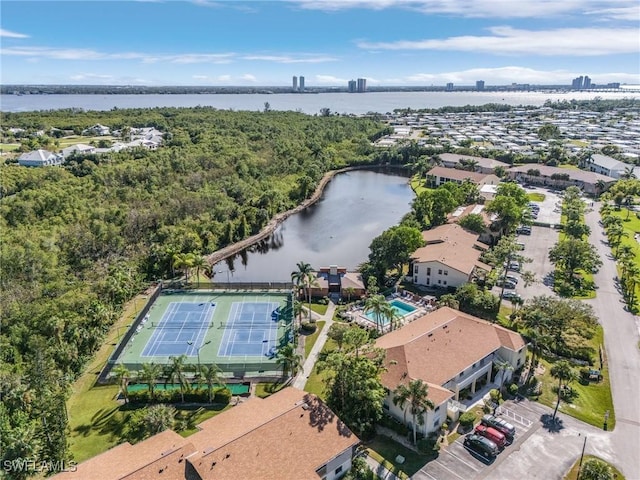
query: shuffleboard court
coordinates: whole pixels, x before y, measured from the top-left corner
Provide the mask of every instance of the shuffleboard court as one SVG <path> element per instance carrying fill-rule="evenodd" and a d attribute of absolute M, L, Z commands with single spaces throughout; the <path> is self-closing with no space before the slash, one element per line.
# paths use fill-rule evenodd
<path fill-rule="evenodd" d="M 255 377 L 278 374 L 279 369 L 275 356 L 277 349 L 290 342 L 293 317 L 293 305 L 290 291 L 282 290 L 257 291 L 253 290 L 222 291 L 216 290 L 196 290 L 192 291 L 164 291 L 152 301 L 145 316 L 130 327 L 132 335 L 126 335 L 127 343 L 121 347 L 117 356 L 109 361 L 111 365 L 122 364 L 132 371 L 141 370 L 143 364 L 150 363 L 170 366 L 172 357 L 186 356 L 185 364 L 195 373 L 198 364 L 202 365 L 215 364 L 223 371 L 226 377 Z"/>

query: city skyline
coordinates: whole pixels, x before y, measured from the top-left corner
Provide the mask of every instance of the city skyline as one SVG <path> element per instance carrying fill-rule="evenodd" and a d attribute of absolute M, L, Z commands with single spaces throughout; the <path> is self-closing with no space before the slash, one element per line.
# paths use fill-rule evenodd
<path fill-rule="evenodd" d="M 346 88 L 350 80 L 364 79 L 367 87 L 473 85 L 481 79 L 488 86 L 518 84 L 571 86 L 574 78 L 584 76 L 597 85 L 615 83 L 640 85 L 640 7 L 635 0 L 520 0 L 516 7 L 507 0 L 339 0 L 290 0 L 274 2 L 224 1 L 168 1 L 154 0 L 97 2 L 81 1 L 8 1 L 4 1 L 0 32 L 1 84 L 46 84 L 251 86 L 292 85 L 292 76 L 305 77 L 307 88 L 336 86 Z"/>

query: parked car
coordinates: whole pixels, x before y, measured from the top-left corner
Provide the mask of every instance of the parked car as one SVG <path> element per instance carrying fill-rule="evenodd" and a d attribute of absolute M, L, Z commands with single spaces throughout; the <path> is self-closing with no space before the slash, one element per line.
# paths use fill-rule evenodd
<path fill-rule="evenodd" d="M 481 424 L 475 428 L 475 433 L 488 439 L 495 443 L 499 448 L 503 448 L 507 445 L 507 440 L 504 434 L 492 427 Z"/>
<path fill-rule="evenodd" d="M 516 287 L 516 283 L 508 279 L 506 281 L 501 278 L 496 281 L 496 285 L 499 286 L 503 286 L 503 283 L 506 289 L 515 289 Z"/>
<path fill-rule="evenodd" d="M 523 225 L 524 226 L 521 226 L 517 227 L 516 232 L 518 234 L 531 235 L 531 228 L 532 227 Z"/>
<path fill-rule="evenodd" d="M 521 298 L 520 295 L 515 292 L 515 290 L 507 290 L 503 292 L 502 297 L 504 299 L 508 299 L 506 300 L 513 299 L 519 299 Z"/>
<path fill-rule="evenodd" d="M 516 245 L 517 249 L 520 250 L 524 250 L 525 248 L 525 244 L 521 242 L 517 242 Z"/>
<path fill-rule="evenodd" d="M 519 262 L 515 261 L 511 261 L 508 266 L 508 270 L 519 272 L 521 267 Z"/>
<path fill-rule="evenodd" d="M 516 433 L 515 427 L 511 424 L 500 418 L 489 414 L 483 416 L 481 420 L 481 424 L 491 427 L 499 431 L 505 435 L 508 440 L 513 439 Z"/>
<path fill-rule="evenodd" d="M 494 458 L 498 455 L 500 450 L 496 444 L 492 441 L 482 436 L 474 434 L 469 434 L 465 436 L 465 437 L 463 442 L 464 446 L 481 455 L 487 458 Z"/>

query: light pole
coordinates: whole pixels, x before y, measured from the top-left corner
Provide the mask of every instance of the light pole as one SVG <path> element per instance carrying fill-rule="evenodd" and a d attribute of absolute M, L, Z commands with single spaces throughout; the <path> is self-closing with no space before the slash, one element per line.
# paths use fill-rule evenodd
<path fill-rule="evenodd" d="M 198 374 L 200 374 L 200 350 L 205 346 L 211 343 L 211 340 L 204 342 L 200 347 L 196 347 L 197 354 L 198 370 Z M 188 341 L 187 344 L 191 346 L 195 343 L 192 341 Z"/>

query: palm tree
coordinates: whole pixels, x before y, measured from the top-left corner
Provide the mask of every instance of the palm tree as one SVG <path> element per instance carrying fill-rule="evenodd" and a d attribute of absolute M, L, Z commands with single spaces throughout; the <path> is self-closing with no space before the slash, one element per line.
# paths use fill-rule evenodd
<path fill-rule="evenodd" d="M 565 381 L 565 385 L 575 378 L 575 374 L 571 365 L 568 361 L 564 360 L 560 360 L 552 367 L 550 372 L 553 378 L 555 378 L 559 380 L 557 396 L 557 402 L 554 411 L 553 416 L 553 420 L 555 421 L 558 409 L 560 404 L 561 399 L 562 385 Z"/>
<path fill-rule="evenodd" d="M 189 284 L 188 283 L 189 279 L 189 268 L 193 267 L 194 261 L 194 255 L 191 253 L 178 253 L 173 256 L 173 269 L 183 270 L 185 278 L 185 283 Z"/>
<path fill-rule="evenodd" d="M 112 371 L 116 378 L 125 401 L 125 404 L 128 403 L 128 384 L 130 375 L 130 371 L 122 364 L 118 364 Z"/>
<path fill-rule="evenodd" d="M 278 349 L 276 356 L 276 362 L 278 365 L 282 365 L 283 377 L 287 377 L 289 372 L 291 372 L 291 377 L 295 376 L 302 365 L 302 355 L 297 354 L 293 344 L 289 343 Z"/>
<path fill-rule="evenodd" d="M 399 406 L 406 414 L 405 405 L 409 404 L 409 410 L 412 416 L 413 436 L 413 443 L 417 445 L 417 423 L 424 425 L 424 414 L 429 410 L 434 408 L 433 402 L 428 399 L 428 387 L 426 383 L 419 379 L 415 379 L 410 381 L 408 385 L 402 384 L 397 387 L 394 391 L 393 401 L 394 405 Z"/>
<path fill-rule="evenodd" d="M 180 384 L 181 400 L 184 404 L 184 392 L 185 388 L 188 384 L 185 372 L 187 356 L 183 354 L 177 357 L 169 357 L 171 364 L 168 369 L 167 376 L 165 380 L 165 387 L 168 382 Z"/>
<path fill-rule="evenodd" d="M 145 363 L 142 365 L 142 369 L 138 374 L 139 378 L 146 384 L 147 382 L 150 399 L 152 402 L 155 398 L 155 385 L 156 381 L 160 376 L 162 372 L 161 366 L 152 362 L 150 363 Z"/>
<path fill-rule="evenodd" d="M 595 189 L 596 197 L 598 197 L 605 191 L 607 184 L 601 179 L 597 181 L 595 185 Z"/>
<path fill-rule="evenodd" d="M 212 364 L 208 365 L 200 365 L 200 373 L 207 383 L 209 403 L 211 403 L 213 398 L 213 385 L 216 384 L 224 385 L 224 378 L 220 369 L 216 364 Z"/>
<path fill-rule="evenodd" d="M 355 288 L 351 286 L 344 288 L 344 292 L 347 294 L 348 298 L 348 303 L 350 303 L 352 294 L 355 294 Z"/>
<path fill-rule="evenodd" d="M 207 270 L 211 270 L 211 266 L 205 256 L 198 254 L 194 254 L 193 257 L 192 265 L 196 270 L 197 285 L 200 286 L 200 272 L 203 271 L 206 275 Z"/>
<path fill-rule="evenodd" d="M 504 386 L 507 371 L 513 371 L 514 369 L 513 365 L 510 362 L 502 360 L 500 357 L 496 357 L 493 362 L 493 364 L 497 371 L 501 373 L 501 379 L 499 387 L 499 391 L 502 393 Z"/>
<path fill-rule="evenodd" d="M 620 175 L 619 179 L 634 179 L 637 177 L 636 176 L 634 172 L 634 167 L 625 167 L 624 172 Z"/>
<path fill-rule="evenodd" d="M 379 294 L 369 296 L 365 302 L 364 308 L 365 312 L 372 312 L 374 317 L 376 326 L 376 330 L 381 332 L 383 325 L 382 320 L 386 312 L 389 305 L 384 296 Z"/>
<path fill-rule="evenodd" d="M 159 404 L 160 405 L 155 405 L 148 408 L 146 414 L 144 415 L 145 425 L 150 434 L 154 435 L 168 429 L 173 427 L 176 410 L 175 408 L 169 405 Z"/>
<path fill-rule="evenodd" d="M 461 159 L 459 163 L 460 166 L 462 170 L 470 171 L 474 172 L 475 171 L 477 166 L 478 166 L 478 161 L 470 158 L 471 159 Z"/>
<path fill-rule="evenodd" d="M 310 279 L 313 275 L 313 269 L 310 264 L 303 261 L 301 261 L 296 264 L 298 270 L 292 272 L 291 275 L 292 282 L 294 283 L 298 290 L 299 291 L 301 287 L 305 294 L 305 296 L 309 298 L 309 305 L 310 303 Z"/>

